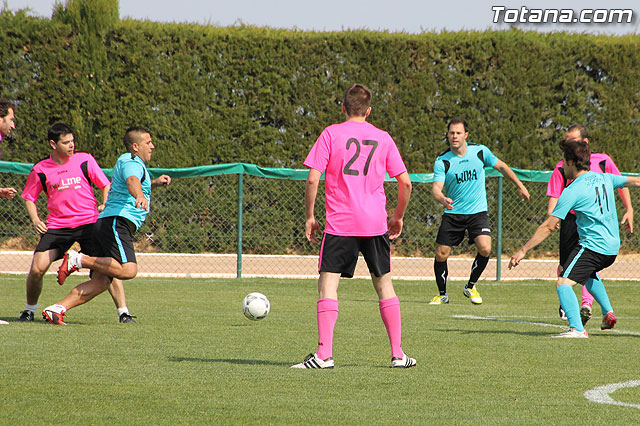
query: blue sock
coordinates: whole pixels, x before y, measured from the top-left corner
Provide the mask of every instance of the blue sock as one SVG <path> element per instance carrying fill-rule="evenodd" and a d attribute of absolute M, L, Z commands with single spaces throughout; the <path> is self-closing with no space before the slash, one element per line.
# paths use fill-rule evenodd
<path fill-rule="evenodd" d="M 579 304 L 572 286 L 565 284 L 557 287 L 557 292 L 561 305 L 564 310 L 568 320 L 570 328 L 574 328 L 578 331 L 584 331 L 579 312 Z"/>
<path fill-rule="evenodd" d="M 601 307 L 603 317 L 608 312 L 613 310 L 605 288 L 603 282 L 598 278 L 591 278 L 586 282 L 585 286 L 589 292 L 591 294 Z"/>

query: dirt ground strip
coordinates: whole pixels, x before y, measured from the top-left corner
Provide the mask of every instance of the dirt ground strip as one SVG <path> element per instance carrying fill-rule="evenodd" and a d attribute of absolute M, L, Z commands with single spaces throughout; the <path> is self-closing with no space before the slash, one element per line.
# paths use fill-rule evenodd
<path fill-rule="evenodd" d="M 160 253 L 137 253 L 140 277 L 237 277 L 238 260 L 236 254 L 182 254 Z M 317 278 L 318 256 L 266 255 L 242 255 L 242 277 L 258 276 L 290 278 Z M 557 264 L 555 260 L 524 260 L 516 269 L 508 270 L 509 258 L 503 257 L 501 263 L 501 280 L 541 279 L 555 279 Z M 392 272 L 395 279 L 434 279 L 432 258 L 417 258 L 396 257 L 392 259 Z M 621 256 L 615 263 L 600 274 L 603 279 L 640 280 L 640 260 Z M 30 266 L 32 253 L 28 251 L 0 251 L 0 273 L 26 274 Z M 473 258 L 450 258 L 448 262 L 450 280 L 467 279 L 473 262 Z M 482 277 L 486 280 L 495 280 L 497 276 L 496 259 L 491 259 Z M 365 263 L 360 257 L 355 273 L 356 277 L 370 277 Z M 60 262 L 55 262 L 48 273 L 55 273 Z"/>

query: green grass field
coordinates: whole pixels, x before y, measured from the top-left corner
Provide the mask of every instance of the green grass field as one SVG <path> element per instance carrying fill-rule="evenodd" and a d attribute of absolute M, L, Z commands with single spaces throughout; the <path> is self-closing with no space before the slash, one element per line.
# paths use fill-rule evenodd
<path fill-rule="evenodd" d="M 139 324 L 118 324 L 114 306 L 107 293 L 66 314 L 67 327 L 44 324 L 38 311 L 36 323 L 16 323 L 15 319 L 24 306 L 24 276 L 0 276 L 3 289 L 0 317 L 12 323 L 0 326 L 1 354 L 0 424 L 368 424 L 637 424 L 640 420 L 639 408 L 590 402 L 583 394 L 593 387 L 639 379 L 640 318 L 634 295 L 637 282 L 605 282 L 620 322 L 613 331 L 600 331 L 599 307 L 587 327 L 591 339 L 551 339 L 549 335 L 562 331 L 566 324 L 557 317 L 557 299 L 552 282 L 481 282 L 478 287 L 486 303 L 474 307 L 462 294 L 462 283 L 449 283 L 450 305 L 432 306 L 427 303 L 436 293 L 434 282 L 395 282 L 403 317 L 403 348 L 419 362 L 416 368 L 405 370 L 390 369 L 390 349 L 371 283 L 364 280 L 343 280 L 340 290 L 340 312 L 335 332 L 333 370 L 293 370 L 288 367 L 316 349 L 316 280 L 232 279 L 137 279 L 126 284 L 129 305 Z M 268 295 L 273 307 L 265 321 L 251 322 L 241 315 L 242 298 L 253 290 Z M 63 288 L 55 284 L 55 276 L 47 276 L 39 309 L 58 300 L 83 278 L 72 276 Z M 612 392 L 612 399 L 640 406 L 640 387 L 629 387 Z"/>

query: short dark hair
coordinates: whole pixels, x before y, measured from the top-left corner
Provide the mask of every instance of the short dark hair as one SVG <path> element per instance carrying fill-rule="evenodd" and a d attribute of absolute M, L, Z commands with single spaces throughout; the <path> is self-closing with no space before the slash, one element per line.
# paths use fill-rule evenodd
<path fill-rule="evenodd" d="M 452 118 L 449 122 L 447 126 L 447 133 L 450 129 L 451 125 L 456 124 L 463 124 L 465 132 L 468 132 L 468 127 L 467 123 L 464 119 L 460 118 Z"/>
<path fill-rule="evenodd" d="M 569 126 L 566 132 L 567 133 L 575 131 L 579 131 L 582 140 L 590 138 L 587 129 L 582 125 L 578 124 L 574 124 L 570 126 Z"/>
<path fill-rule="evenodd" d="M 137 142 L 137 138 L 134 134 L 142 134 L 146 133 L 150 134 L 150 132 L 147 128 L 140 126 L 130 126 L 126 131 L 123 140 L 124 145 L 128 152 L 132 152 L 132 147 L 133 143 Z"/>
<path fill-rule="evenodd" d="M 590 169 L 590 159 L 591 151 L 588 143 L 584 141 L 565 140 L 561 145 L 563 150 L 564 160 L 567 161 L 572 161 L 575 165 L 578 171 Z"/>
<path fill-rule="evenodd" d="M 9 113 L 9 109 L 12 109 L 15 113 L 16 109 L 16 105 L 12 102 L 4 98 L 0 98 L 0 118 L 2 118 L 6 117 Z"/>
<path fill-rule="evenodd" d="M 372 92 L 366 86 L 359 84 L 354 84 L 348 88 L 345 94 L 343 104 L 345 107 L 346 113 L 351 117 L 359 116 L 361 117 L 365 116 L 367 111 L 371 104 Z"/>
<path fill-rule="evenodd" d="M 54 123 L 48 130 L 48 140 L 52 140 L 57 143 L 59 141 L 61 136 L 68 134 L 74 134 L 74 130 L 68 125 L 64 123 Z"/>

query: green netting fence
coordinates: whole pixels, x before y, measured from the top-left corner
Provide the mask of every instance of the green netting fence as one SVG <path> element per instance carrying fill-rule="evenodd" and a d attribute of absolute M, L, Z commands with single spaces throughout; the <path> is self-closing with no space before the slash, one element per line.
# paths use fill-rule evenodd
<path fill-rule="evenodd" d="M 248 277 L 257 276 L 312 277 L 317 275 L 318 246 L 307 241 L 304 232 L 304 181 L 307 175 L 307 169 L 264 168 L 244 162 L 177 169 L 150 169 L 151 175 L 169 174 L 174 180 L 170 187 L 153 189 L 150 216 L 136 235 L 136 249 L 139 254 L 140 275 L 192 277 L 222 276 Z M 493 236 L 492 260 L 484 275 L 485 279 L 503 279 L 554 278 L 557 264 L 558 235 L 552 235 L 515 270 L 507 270 L 508 257 L 528 239 L 547 215 L 546 185 L 552 172 L 513 169 L 531 193 L 531 201 L 522 202 L 514 185 L 492 168 L 487 168 L 487 192 Z M 442 211 L 431 195 L 432 173 L 411 174 L 413 192 L 402 235 L 392 243 L 392 272 L 396 278 L 432 279 L 435 241 Z M 10 200 L 0 199 L 0 272 L 26 273 L 32 251 L 39 238 L 30 221 L 20 197 Z M 603 275 L 618 279 L 636 279 L 640 277 L 640 241 L 636 233 L 630 234 L 621 227 L 622 247 L 618 261 Z M 0 187 L 13 186 L 21 192 L 32 164 L 0 161 Z M 454 249 L 450 262 L 451 278 L 466 278 L 475 252 L 466 242 Z M 388 179 L 385 185 L 390 213 L 397 198 L 396 179 Z M 321 184 L 315 213 L 322 225 L 324 213 L 324 192 Z M 46 202 L 43 194 L 37 204 L 42 220 L 46 212 Z M 364 263 L 360 261 L 355 276 L 368 276 Z M 616 196 L 620 218 L 625 208 Z M 113 169 L 104 169 L 109 177 Z M 632 201 L 638 195 L 632 190 Z"/>

